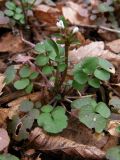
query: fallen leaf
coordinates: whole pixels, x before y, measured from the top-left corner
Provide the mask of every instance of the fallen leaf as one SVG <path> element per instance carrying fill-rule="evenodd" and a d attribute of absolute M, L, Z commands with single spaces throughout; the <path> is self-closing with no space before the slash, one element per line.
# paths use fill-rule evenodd
<path fill-rule="evenodd" d="M 14 107 L 17 106 L 15 107 L 20 106 L 21 102 L 28 99 L 29 100 L 34 101 L 41 100 L 42 96 L 41 92 L 34 92 L 36 93 L 32 93 L 28 95 L 24 96 L 12 101 L 13 102 L 8 103 L 8 106 L 10 107 Z"/>
<path fill-rule="evenodd" d="M 101 159 L 105 157 L 105 153 L 99 149 L 93 146 L 83 145 L 84 144 L 79 144 L 76 142 L 70 140 L 66 138 L 59 136 L 51 136 L 43 132 L 44 131 L 40 128 L 35 128 L 31 133 L 29 138 L 30 142 L 32 142 L 35 147 L 40 150 L 49 151 L 61 150 L 67 153 L 68 154 L 72 155 L 73 153 L 77 155 L 79 155 L 85 158 L 94 158 Z"/>
<path fill-rule="evenodd" d="M 39 5 L 33 9 L 34 14 L 36 18 L 37 18 L 39 22 L 43 22 L 49 24 L 55 25 L 57 21 L 57 20 L 61 14 L 59 10 L 56 8 L 51 7 L 47 5 Z"/>
<path fill-rule="evenodd" d="M 71 2 L 67 2 L 66 4 L 67 5 L 62 7 L 62 12 L 65 18 L 71 22 L 69 23 L 76 25 L 85 24 L 87 25 L 91 23 L 89 17 L 88 10 L 84 8 L 83 7 L 82 5 L 78 4 L 75 3 L 70 1 Z"/>
<path fill-rule="evenodd" d="M 8 52 L 12 53 L 21 52 L 25 50 L 25 46 L 23 42 L 24 41 L 22 41 L 20 36 L 16 36 L 10 33 L 6 33 L 8 34 L 2 36 L 0 39 L 0 52 Z"/>
<path fill-rule="evenodd" d="M 10 139 L 6 130 L 2 128 L 0 128 L 0 151 L 1 151 L 8 147 L 9 143 L 10 143 Z"/>
<path fill-rule="evenodd" d="M 118 133 L 116 129 L 119 125 L 120 127 L 120 120 L 111 120 L 108 125 L 107 130 L 110 134 L 110 135 L 118 137 L 120 137 L 120 133 Z"/>
<path fill-rule="evenodd" d="M 5 80 L 5 76 L 4 75 L 0 73 L 0 96 L 1 96 L 3 92 L 2 91 L 5 85 L 4 78 Z"/>
<path fill-rule="evenodd" d="M 69 52 L 69 59 L 71 64 L 75 64 L 79 63 L 82 59 L 88 56 L 94 56 L 101 57 L 107 59 L 111 61 L 114 61 L 118 63 L 119 65 L 120 63 L 120 56 L 113 53 L 108 50 L 105 50 L 105 46 L 104 42 L 100 41 L 100 42 L 95 41 L 97 42 L 91 42 L 91 43 L 84 46 L 79 47 L 81 48 L 75 49 Z"/>
<path fill-rule="evenodd" d="M 106 45 L 108 48 L 109 49 L 113 52 L 118 54 L 119 52 L 120 54 L 120 39 L 116 39 L 118 40 L 115 40 L 106 44 Z"/>

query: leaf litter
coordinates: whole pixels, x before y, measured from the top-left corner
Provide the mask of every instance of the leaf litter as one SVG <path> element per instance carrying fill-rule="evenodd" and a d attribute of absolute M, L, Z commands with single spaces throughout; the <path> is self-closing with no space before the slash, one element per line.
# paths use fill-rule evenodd
<path fill-rule="evenodd" d="M 77 25 L 81 32 L 77 33 L 77 36 L 81 39 L 81 45 L 74 45 L 70 48 L 69 55 L 69 67 L 68 78 L 70 79 L 71 74 L 71 70 L 75 64 L 82 61 L 86 57 L 93 56 L 97 57 L 101 57 L 110 61 L 114 64 L 117 70 L 113 76 L 109 85 L 112 94 L 115 94 L 114 90 L 120 93 L 120 85 L 119 87 L 120 80 L 119 76 L 120 56 L 120 49 L 119 28 L 116 23 L 116 20 L 112 25 L 111 21 L 108 23 L 106 15 L 103 13 L 101 16 L 100 10 L 97 10 L 97 6 L 102 3 L 99 1 L 81 1 L 59 1 L 55 3 L 50 0 L 43 1 L 41 0 L 37 0 L 34 7 L 33 11 L 33 15 L 29 17 L 30 25 L 33 35 L 32 39 L 28 39 L 33 42 L 39 41 L 40 36 L 42 40 L 49 35 L 57 31 L 55 25 L 60 15 L 63 14 L 66 19 L 70 22 L 70 27 Z M 62 151 L 69 155 L 76 155 L 80 157 L 88 158 L 93 159 L 101 159 L 105 158 L 105 154 L 106 150 L 118 144 L 119 131 L 120 129 L 119 127 L 120 123 L 119 119 L 115 120 L 113 115 L 112 115 L 107 127 L 108 134 L 97 134 L 93 132 L 81 124 L 79 124 L 77 118 L 75 122 L 70 122 L 67 129 L 64 130 L 61 134 L 54 136 L 50 135 L 45 132 L 40 128 L 33 128 L 26 132 L 30 134 L 29 139 L 28 140 L 34 149 L 34 151 L 29 150 L 29 152 L 24 151 L 26 156 L 28 154 L 33 155 L 39 150 L 43 152 L 47 155 L 48 151 L 53 153 L 57 152 Z M 5 72 L 5 68 L 3 67 L 0 72 L 0 102 L 1 106 L 0 113 L 0 151 L 5 151 L 7 147 L 7 150 L 10 143 L 10 147 L 11 145 L 9 136 L 7 132 L 7 124 L 12 118 L 18 114 L 23 118 L 25 113 L 23 113 L 19 110 L 21 102 L 25 100 L 32 100 L 34 103 L 39 100 L 44 101 L 41 96 L 41 92 L 35 92 L 35 91 L 31 94 L 26 95 L 26 94 L 22 92 L 11 94 L 15 91 L 10 87 L 6 87 L 4 81 L 5 77 L 3 73 Z M 13 28 L 11 32 L 9 22 L 9 18 L 1 14 L 0 17 L 0 31 L 5 30 L 5 33 L 1 35 L 0 44 L 0 60 L 9 66 L 9 63 L 17 63 L 21 65 L 21 63 L 27 63 L 33 60 L 32 57 L 35 53 L 30 45 L 25 44 L 20 34 L 19 28 L 17 34 Z M 109 94 L 109 105 L 113 108 L 119 111 L 119 104 L 120 106 L 119 97 L 113 96 L 111 100 Z M 21 133 L 21 129 L 24 127 L 19 125 L 18 123 L 16 129 Z M 30 160 L 37 159 L 35 160 L 42 159 L 37 154 L 36 158 L 32 158 L 30 155 Z M 22 150 L 22 147 L 12 146 L 16 150 Z M 46 91 L 41 90 L 47 95 L 46 98 L 50 99 Z M 25 156 L 21 156 L 23 160 L 25 160 L 28 158 Z M 111 9 L 109 5 L 109 1 L 107 1 L 108 6 L 107 10 Z M 4 1 L 0 1 L 0 5 L 4 5 Z M 12 81 L 16 78 L 18 77 L 13 77 Z M 103 7 L 101 12 L 104 12 Z M 99 92 L 105 92 L 104 90 Z M 118 113 L 116 117 L 120 114 Z M 21 58 L 18 56 L 21 55 Z M 8 157 L 11 155 L 7 155 Z"/>

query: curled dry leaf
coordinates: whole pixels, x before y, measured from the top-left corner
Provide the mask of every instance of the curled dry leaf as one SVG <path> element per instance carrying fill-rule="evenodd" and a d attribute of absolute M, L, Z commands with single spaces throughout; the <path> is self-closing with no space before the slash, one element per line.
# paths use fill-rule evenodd
<path fill-rule="evenodd" d="M 3 92 L 2 91 L 5 85 L 4 81 L 5 77 L 4 75 L 0 73 L 0 96 L 1 96 Z"/>
<path fill-rule="evenodd" d="M 105 50 L 105 46 L 104 42 L 100 41 L 100 42 L 95 41 L 97 42 L 91 42 L 91 43 L 84 46 L 79 47 L 81 48 L 75 49 L 69 52 L 69 59 L 71 63 L 71 64 L 75 64 L 79 63 L 82 59 L 88 56 L 94 56 L 101 57 L 107 59 L 111 61 L 114 61 L 118 63 L 119 66 L 120 62 L 120 56 L 113 53 L 108 50 Z"/>
<path fill-rule="evenodd" d="M 6 130 L 2 128 L 0 128 L 0 151 L 1 151 L 8 147 L 9 143 L 10 143 L 10 139 Z"/>
<path fill-rule="evenodd" d="M 35 128 L 31 133 L 29 139 L 37 149 L 46 151 L 50 151 L 61 150 L 67 153 L 68 154 L 74 154 L 79 155 L 86 158 L 94 158 L 101 159 L 105 157 L 105 153 L 99 149 L 93 146 L 90 146 L 76 143 L 76 142 L 60 136 L 51 136 L 43 132 L 44 131 L 40 128 Z"/>

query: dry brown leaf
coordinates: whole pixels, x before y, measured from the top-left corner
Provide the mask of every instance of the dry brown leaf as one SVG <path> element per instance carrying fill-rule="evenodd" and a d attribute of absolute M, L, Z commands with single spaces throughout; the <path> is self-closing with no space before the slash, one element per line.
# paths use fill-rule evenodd
<path fill-rule="evenodd" d="M 115 60 L 114 61 L 118 62 L 119 65 L 120 63 L 120 56 L 113 53 L 108 50 L 105 50 L 105 47 L 104 42 L 100 41 L 100 42 L 95 41 L 97 42 L 91 42 L 90 44 L 83 46 L 79 47 L 81 48 L 75 49 L 69 52 L 69 59 L 71 63 L 72 64 L 76 64 L 80 62 L 83 58 L 90 56 L 96 56 L 100 57 L 99 56 L 101 57 L 109 60 L 111 61 Z"/>
<path fill-rule="evenodd" d="M 2 91 L 5 85 L 4 78 L 5 80 L 5 76 L 4 75 L 0 73 L 0 96 L 1 96 L 3 92 Z"/>
<path fill-rule="evenodd" d="M 25 50 L 25 46 L 23 42 L 24 41 L 22 41 L 20 36 L 16 36 L 10 33 L 9 33 L 5 35 L 3 35 L 0 39 L 0 52 L 11 52 L 12 53 L 21 52 Z"/>
<path fill-rule="evenodd" d="M 89 19 L 87 10 L 82 7 L 82 6 L 77 4 L 73 2 L 67 2 L 67 6 L 62 7 L 62 12 L 65 18 L 69 20 L 71 24 L 78 25 L 82 24 L 86 24 L 86 25 L 90 24 L 90 20 Z"/>
<path fill-rule="evenodd" d="M 73 10 L 77 11 L 77 14 L 78 12 L 80 16 L 84 17 L 88 17 L 89 16 L 88 9 L 84 8 L 82 4 L 78 4 L 71 1 L 69 1 L 68 3 L 67 1 L 67 6 L 71 7 Z"/>
<path fill-rule="evenodd" d="M 118 40 L 115 40 L 106 44 L 106 45 L 112 52 L 116 53 L 120 53 L 120 39 L 116 39 Z"/>
<path fill-rule="evenodd" d="M 47 5 L 40 5 L 33 9 L 35 17 L 37 18 L 39 22 L 42 22 L 50 24 L 55 25 L 58 18 L 61 14 L 59 10 L 56 8 L 51 7 Z"/>
<path fill-rule="evenodd" d="M 19 107 L 22 101 L 28 99 L 33 100 L 31 101 L 36 101 L 41 99 L 42 95 L 41 97 L 41 92 L 35 92 L 37 93 L 33 93 L 26 96 L 24 96 L 12 101 L 13 102 L 8 103 L 8 106 L 11 108 L 1 108 L 0 111 L 0 126 L 3 126 L 7 118 L 12 119 L 12 117 L 18 113 L 19 111 Z"/>
<path fill-rule="evenodd" d="M 7 118 L 9 113 L 9 109 L 5 108 L 1 108 L 0 111 L 0 126 L 3 126 Z"/>
<path fill-rule="evenodd" d="M 0 151 L 1 151 L 8 147 L 9 143 L 10 143 L 10 139 L 6 130 L 2 128 L 0 128 Z"/>
<path fill-rule="evenodd" d="M 72 153 L 78 155 L 79 155 L 85 158 L 94 158 L 101 159 L 105 157 L 105 153 L 99 149 L 93 146 L 83 145 L 84 144 L 79 144 L 73 141 L 63 137 L 59 136 L 51 136 L 43 132 L 44 131 L 40 128 L 35 128 L 31 133 L 29 139 L 37 149 L 47 151 L 54 151 L 61 150 L 67 153 L 68 154 L 72 155 Z"/>
<path fill-rule="evenodd" d="M 116 129 L 119 125 L 120 127 L 120 120 L 114 120 L 110 121 L 108 125 L 107 130 L 110 134 L 110 135 L 118 137 L 120 137 L 120 133 L 118 133 Z"/>
<path fill-rule="evenodd" d="M 8 106 L 11 107 L 15 107 L 15 105 L 17 109 L 17 105 L 19 107 L 22 101 L 26 100 L 27 99 L 32 100 L 30 101 L 34 101 L 41 100 L 42 96 L 41 92 L 34 92 L 36 93 L 32 93 L 28 95 L 24 96 L 12 101 L 13 102 L 8 103 Z"/>

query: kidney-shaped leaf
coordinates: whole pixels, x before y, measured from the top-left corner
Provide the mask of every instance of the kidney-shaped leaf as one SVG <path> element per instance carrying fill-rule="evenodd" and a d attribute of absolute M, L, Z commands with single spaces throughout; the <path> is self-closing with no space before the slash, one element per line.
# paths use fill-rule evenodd
<path fill-rule="evenodd" d="M 105 118 L 106 118 L 110 117 L 111 113 L 110 110 L 106 104 L 102 102 L 99 102 L 96 107 L 96 112 L 98 113 Z"/>
<path fill-rule="evenodd" d="M 14 87 L 19 90 L 26 88 L 29 84 L 30 83 L 29 79 L 22 79 L 20 80 L 19 80 L 14 83 Z"/>
<path fill-rule="evenodd" d="M 64 108 L 63 108 L 60 106 L 59 106 L 54 109 L 53 110 L 51 113 L 46 112 L 46 110 L 44 106 L 43 112 L 44 110 L 45 112 L 41 113 L 38 118 L 37 121 L 39 126 L 43 127 L 45 131 L 46 131 L 50 133 L 58 133 L 62 131 L 63 129 L 67 127 L 67 119 L 68 119 L 66 115 L 65 116 L 65 112 Z"/>

